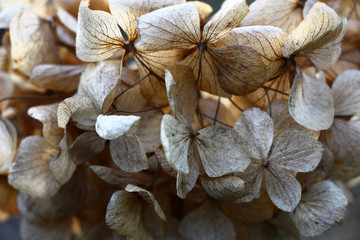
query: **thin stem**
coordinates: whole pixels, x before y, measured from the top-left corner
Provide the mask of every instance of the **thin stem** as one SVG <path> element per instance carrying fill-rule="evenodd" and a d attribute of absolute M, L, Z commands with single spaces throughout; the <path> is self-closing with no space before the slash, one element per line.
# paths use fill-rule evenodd
<path fill-rule="evenodd" d="M 240 107 L 230 98 L 227 99 L 240 111 L 243 112 L 245 111 Z"/>
<path fill-rule="evenodd" d="M 286 96 L 289 96 L 289 94 L 278 90 L 276 89 L 271 88 L 266 86 L 263 86 L 263 88 L 269 90 L 282 94 Z"/>
<path fill-rule="evenodd" d="M 115 101 L 121 96 L 129 90 L 136 86 L 137 85 L 151 74 L 149 73 L 147 74 L 139 80 L 137 81 L 132 85 L 122 92 L 117 96 L 115 98 L 113 101 L 113 102 Z"/>
<path fill-rule="evenodd" d="M 207 46 L 206 43 L 202 42 L 199 45 L 200 52 L 199 57 L 199 68 L 197 77 L 196 82 L 196 84 L 197 86 L 200 80 L 201 71 L 202 67 L 202 57 L 203 53 Z"/>
<path fill-rule="evenodd" d="M 272 113 L 271 102 L 270 97 L 266 88 L 263 88 L 266 94 L 269 106 L 269 113 L 270 117 L 272 117 Z"/>
<path fill-rule="evenodd" d="M 213 125 L 216 125 L 218 115 L 221 102 L 221 98 L 219 95 L 218 99 L 217 108 L 216 109 L 215 116 L 214 120 Z"/>
<path fill-rule="evenodd" d="M 158 110 L 165 107 L 170 106 L 168 105 L 163 105 L 165 106 L 160 106 L 148 109 L 133 111 L 117 110 L 115 110 L 105 114 L 106 115 L 113 115 L 117 113 L 131 113 L 129 114 L 136 113 L 141 113 L 151 111 Z"/>
<path fill-rule="evenodd" d="M 214 120 L 214 118 L 209 116 L 206 114 L 199 112 L 199 114 L 205 117 L 211 119 L 209 120 Z M 233 128 L 233 127 L 225 123 L 218 120 L 217 121 L 217 122 L 223 125 L 228 127 Z"/>
<path fill-rule="evenodd" d="M 268 80 L 268 82 L 276 79 L 280 77 L 286 73 L 287 73 L 290 68 L 292 65 L 294 61 L 294 56 L 290 56 L 287 60 L 286 58 L 286 63 L 285 67 L 281 73 L 275 76 Z"/>

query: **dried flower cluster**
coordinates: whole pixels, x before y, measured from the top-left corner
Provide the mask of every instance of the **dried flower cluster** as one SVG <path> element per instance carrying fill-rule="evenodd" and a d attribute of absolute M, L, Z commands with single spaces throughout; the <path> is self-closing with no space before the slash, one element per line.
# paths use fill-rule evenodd
<path fill-rule="evenodd" d="M 18 212 L 22 214 L 21 233 L 24 239 L 69 239 L 73 236 L 83 239 L 264 239 L 283 234 L 306 237 L 319 235 L 342 220 L 351 195 L 346 182 L 360 176 L 360 2 L 356 0 L 256 0 L 249 7 L 245 0 L 226 0 L 219 11 L 210 17 L 213 8 L 204 2 L 179 0 L 114 0 L 106 1 L 26 0 L 0 1 L 0 112 L 0 219 L 5 220 Z"/>

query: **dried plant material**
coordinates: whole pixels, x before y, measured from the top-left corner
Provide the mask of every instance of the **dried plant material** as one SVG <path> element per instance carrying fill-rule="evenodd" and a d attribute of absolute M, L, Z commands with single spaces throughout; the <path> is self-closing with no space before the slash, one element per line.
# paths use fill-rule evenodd
<path fill-rule="evenodd" d="M 91 99 L 85 96 L 77 95 L 73 96 L 64 100 L 59 104 L 57 114 L 58 122 L 58 126 L 61 128 L 65 128 L 73 114 L 82 107 L 84 106 L 88 106 L 93 104 Z"/>
<path fill-rule="evenodd" d="M 314 77 L 306 73 L 302 73 L 300 67 L 297 66 L 295 79 L 292 87 L 291 88 L 289 99 L 289 112 L 296 122 L 312 130 L 318 131 L 328 129 L 332 125 L 334 118 L 334 104 L 331 91 L 326 82 L 325 75 L 321 72 L 316 73 Z M 311 73 L 312 68 L 307 72 Z"/>
<path fill-rule="evenodd" d="M 76 54 L 79 59 L 86 62 L 95 62 L 107 59 L 115 55 L 121 56 L 125 51 L 124 49 L 125 41 L 121 34 L 116 21 L 111 14 L 103 11 L 94 11 L 90 9 L 82 2 L 80 4 L 79 11 L 77 32 L 76 45 Z"/>
<path fill-rule="evenodd" d="M 187 127 L 191 127 L 194 117 L 197 105 L 197 97 L 196 80 L 193 74 L 192 69 L 186 66 L 180 65 L 176 65 L 166 70 L 165 77 L 168 98 L 171 109 L 173 110 L 176 117 L 180 122 L 184 123 Z"/>
<path fill-rule="evenodd" d="M 57 25 L 55 31 L 56 31 L 56 35 L 59 39 L 59 41 L 66 45 L 73 47 L 75 47 L 76 43 L 76 40 L 74 34 L 72 33 L 64 27 L 60 25 Z M 60 55 L 62 54 L 60 51 Z"/>
<path fill-rule="evenodd" d="M 57 214 L 57 210 L 52 200 L 48 198 L 33 198 L 28 195 L 20 193 L 19 194 L 17 198 L 18 207 L 20 212 L 23 217 L 29 220 L 36 221 L 51 221 L 55 219 Z"/>
<path fill-rule="evenodd" d="M 335 111 L 335 116 L 346 116 L 358 114 L 360 111 L 360 70 L 347 70 L 340 74 L 336 79 L 332 86 L 332 91 L 334 99 Z"/>
<path fill-rule="evenodd" d="M 318 131 L 311 130 L 297 123 L 291 116 L 289 112 L 288 102 L 283 100 L 278 100 L 271 104 L 271 108 L 272 118 L 274 122 L 274 139 L 276 140 L 279 136 L 282 133 L 286 131 L 295 130 L 301 131 L 306 133 L 310 136 L 311 136 L 315 139 L 319 139 L 320 132 Z"/>
<path fill-rule="evenodd" d="M 110 141 L 110 150 L 112 158 L 114 162 L 119 168 L 128 172 L 138 172 L 145 169 L 149 167 L 147 158 L 145 150 L 141 142 L 137 136 L 132 134 L 125 134 Z"/>
<path fill-rule="evenodd" d="M 289 212 L 293 211 L 300 200 L 301 194 L 301 188 L 300 184 L 295 178 L 292 171 L 299 172 L 308 172 L 314 170 L 319 163 L 321 159 L 323 148 L 321 144 L 303 132 L 297 131 L 288 131 L 281 134 L 275 143 L 273 143 L 273 123 L 271 118 L 264 112 L 256 108 L 252 108 L 245 111 L 240 117 L 238 121 L 235 125 L 235 129 L 239 134 L 248 148 L 252 158 L 252 162 L 245 172 L 236 174 L 244 180 L 249 196 L 238 201 L 249 201 L 259 193 L 262 182 L 263 181 L 270 198 L 275 205 L 282 210 Z"/>
<path fill-rule="evenodd" d="M 9 6 L 3 9 L 0 8 L 1 9 L 0 16 L 0 29 L 8 29 L 10 25 L 10 22 L 12 18 L 18 10 L 19 11 L 23 6 L 23 4 L 21 3 L 16 3 L 16 4 Z"/>
<path fill-rule="evenodd" d="M 74 33 L 78 32 L 77 31 L 77 26 L 78 24 L 77 19 L 63 8 L 59 7 L 58 9 L 57 7 L 57 16 L 61 22 L 65 26 Z"/>
<path fill-rule="evenodd" d="M 129 116 L 106 115 L 105 115 L 99 115 L 96 122 L 96 131 L 99 135 L 101 137 L 108 140 L 112 140 L 120 137 L 127 133 L 135 134 L 136 131 L 139 125 L 140 119 L 140 117 L 131 115 Z"/>
<path fill-rule="evenodd" d="M 120 235 L 128 235 L 133 233 L 137 230 L 139 223 L 141 214 L 141 210 L 142 206 L 139 198 L 136 194 L 130 193 L 124 190 L 122 190 L 114 193 L 111 198 L 107 207 L 106 212 L 106 223 L 109 228 L 115 231 Z"/>
<path fill-rule="evenodd" d="M 48 166 L 50 156 L 55 156 L 57 153 L 56 149 L 49 146 L 41 136 L 29 136 L 22 140 L 13 164 L 10 170 L 9 177 L 9 183 L 21 192 L 36 198 L 50 197 L 56 194 L 60 187 L 60 184 L 55 180 L 53 175 Z"/>
<path fill-rule="evenodd" d="M 0 70 L 0 98 L 10 97 L 13 93 L 15 85 L 12 79 L 11 75 L 10 75 L 5 72 Z M 1 102 L 0 105 L 0 110 L 1 110 L 7 106 L 7 103 L 5 102 Z"/>
<path fill-rule="evenodd" d="M 42 64 L 37 66 L 32 70 L 30 78 L 31 83 L 40 88 L 48 89 L 56 91 L 72 92 L 76 90 L 78 86 L 80 78 L 80 74 L 82 73 L 85 68 L 85 66 L 80 65 L 76 66 L 68 65 Z"/>
<path fill-rule="evenodd" d="M 146 152 L 152 152 L 154 147 L 158 147 L 161 145 L 160 134 L 160 128 L 162 117 L 163 116 L 162 112 L 158 110 L 153 110 L 155 111 L 151 111 L 139 114 L 141 118 L 139 124 L 136 134 L 137 136 L 140 140 Z"/>
<path fill-rule="evenodd" d="M 199 14 L 200 20 L 200 25 L 203 26 L 206 20 L 213 11 L 213 8 L 208 4 L 204 2 L 198 1 L 187 1 L 188 4 L 192 4 L 196 7 Z"/>
<path fill-rule="evenodd" d="M 12 163 L 12 161 L 15 155 L 16 151 L 17 136 L 17 132 L 13 124 L 7 119 L 0 116 L 0 173 L 7 171 L 10 167 Z"/>
<path fill-rule="evenodd" d="M 202 240 L 209 239 L 219 240 L 222 239 L 236 239 L 236 235 L 234 225 L 226 215 L 217 207 L 213 201 L 206 201 L 198 208 L 184 217 L 181 222 L 178 230 L 181 236 L 181 239 L 187 239 L 185 240 L 196 239 Z"/>
<path fill-rule="evenodd" d="M 284 56 L 288 58 L 292 55 L 299 55 L 308 57 L 313 62 L 315 66 L 323 70 L 331 68 L 337 60 L 340 55 L 341 51 L 340 43 L 347 29 L 347 21 L 336 14 L 334 10 L 324 4 L 317 2 L 311 9 L 299 26 L 288 35 L 282 46 L 282 52 Z"/>
<path fill-rule="evenodd" d="M 249 14 L 245 17 L 241 23 L 241 26 L 266 25 L 274 26 L 281 28 L 286 32 L 290 32 L 296 28 L 303 19 L 302 8 L 298 4 L 297 0 L 291 1 L 293 0 L 256 0 L 250 5 L 249 10 Z"/>
<path fill-rule="evenodd" d="M 310 237 L 318 235 L 325 231 L 343 219 L 346 207 L 348 202 L 341 189 L 337 187 L 334 183 L 328 180 L 317 183 L 311 186 L 304 194 L 299 204 L 291 215 L 291 216 L 300 232 L 303 236 Z"/>
<path fill-rule="evenodd" d="M 112 61 L 102 61 L 96 64 L 91 64 L 87 65 L 86 70 L 82 73 L 78 92 L 79 95 L 87 96 L 92 99 L 93 103 L 96 108 L 97 112 L 107 112 L 111 105 L 117 93 L 117 89 L 121 82 L 120 77 L 122 69 L 121 61 L 114 60 Z M 100 88 L 103 91 L 99 91 Z"/>
<path fill-rule="evenodd" d="M 216 63 L 219 73 L 219 79 L 221 86 L 228 92 L 237 95 L 243 95 L 251 92 L 259 88 L 263 83 L 271 78 L 279 69 L 285 63 L 281 51 L 281 47 L 285 38 L 285 33 L 279 28 L 267 26 L 252 26 L 250 27 L 235 28 L 217 44 L 221 47 L 214 50 L 214 62 Z"/>
<path fill-rule="evenodd" d="M 244 181 L 238 177 L 234 176 L 223 176 L 225 177 L 218 178 L 214 178 L 202 179 L 201 183 L 205 190 L 212 198 L 217 199 L 223 201 L 228 201 L 230 202 L 238 200 L 238 199 L 243 197 L 246 193 L 244 183 Z"/>
<path fill-rule="evenodd" d="M 199 172 L 199 167 L 195 156 L 194 149 L 195 148 L 190 147 L 188 151 L 188 155 L 189 173 L 184 173 L 180 171 L 177 172 L 177 177 L 176 186 L 177 196 L 183 199 L 185 199 L 187 195 L 194 187 L 198 178 Z"/>
<path fill-rule="evenodd" d="M 31 9 L 23 8 L 14 15 L 11 21 L 10 26 L 11 54 L 12 59 L 14 62 L 14 67 L 23 73 L 29 76 L 33 68 L 39 64 L 52 63 L 56 63 L 60 62 L 54 39 L 51 30 L 50 24 L 39 18 Z"/>

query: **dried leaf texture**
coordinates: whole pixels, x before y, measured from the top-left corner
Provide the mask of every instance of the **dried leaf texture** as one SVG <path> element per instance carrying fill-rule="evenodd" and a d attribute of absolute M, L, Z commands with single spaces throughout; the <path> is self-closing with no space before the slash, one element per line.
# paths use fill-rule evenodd
<path fill-rule="evenodd" d="M 278 27 L 282 29 L 286 32 L 290 32 L 296 28 L 303 19 L 302 8 L 298 5 L 297 1 L 287 0 L 256 0 L 250 5 L 249 9 L 250 11 L 241 23 L 241 26 L 267 25 Z"/>
<path fill-rule="evenodd" d="M 76 54 L 79 59 L 86 62 L 95 62 L 108 59 L 114 55 L 122 56 L 125 51 L 123 48 L 126 43 L 119 29 L 116 21 L 112 15 L 103 11 L 96 11 L 89 9 L 82 1 L 79 8 L 78 23 L 76 42 Z"/>
<path fill-rule="evenodd" d="M 334 65 L 340 55 L 341 51 L 340 41 L 342 40 L 347 28 L 347 21 L 336 14 L 334 10 L 324 4 L 318 2 L 312 7 L 307 15 L 297 28 L 289 34 L 283 44 L 282 50 L 284 57 L 289 57 L 292 55 L 308 56 L 315 66 L 316 66 L 323 70 L 328 69 Z"/>
<path fill-rule="evenodd" d="M 99 115 L 97 119 L 96 126 L 96 132 L 103 138 L 108 140 L 112 140 L 122 136 L 127 133 L 132 133 L 133 135 L 136 131 L 139 124 L 140 118 L 141 117 L 135 116 L 128 116 L 106 115 Z"/>
<path fill-rule="evenodd" d="M 0 118 L 0 173 L 7 171 L 10 168 L 11 164 L 16 152 L 17 136 L 17 132 L 14 126 L 8 119 L 1 117 Z"/>
<path fill-rule="evenodd" d="M 208 4 L 204 2 L 198 1 L 189 1 L 186 3 L 192 4 L 196 7 L 199 14 L 200 20 L 200 22 L 201 26 L 205 25 L 205 22 L 206 20 L 213 11 L 213 8 Z"/>
<path fill-rule="evenodd" d="M 182 239 L 191 240 L 200 240 L 211 239 L 215 240 L 226 239 L 236 239 L 236 235 L 234 225 L 226 215 L 216 206 L 214 202 L 210 201 L 207 201 L 198 208 L 184 217 L 181 222 L 178 230 L 180 234 Z"/>
<path fill-rule="evenodd" d="M 36 198 L 50 197 L 55 195 L 60 188 L 60 184 L 55 180 L 53 175 L 49 168 L 49 162 L 50 156 L 55 156 L 57 153 L 56 149 L 49 146 L 41 136 L 29 136 L 22 140 L 13 164 L 10 170 L 9 177 L 9 183 L 21 192 Z"/>
<path fill-rule="evenodd" d="M 39 18 L 31 9 L 23 8 L 14 15 L 10 23 L 11 56 L 14 63 L 14 67 L 23 73 L 29 76 L 33 68 L 39 64 L 50 63 L 59 63 L 60 61 L 57 49 L 56 48 L 55 43 L 50 24 Z"/>
<path fill-rule="evenodd" d="M 342 220 L 344 216 L 347 204 L 347 200 L 342 190 L 331 181 L 327 180 L 312 185 L 304 194 L 299 204 L 296 208 L 294 212 L 290 215 L 294 221 L 301 234 L 306 237 L 310 237 L 318 235 L 327 230 L 334 225 Z"/>
<path fill-rule="evenodd" d="M 243 197 L 246 193 L 244 183 L 244 181 L 238 177 L 234 176 L 223 176 L 225 177 L 218 178 L 214 178 L 202 179 L 201 183 L 205 190 L 212 198 L 217 199 L 223 201 L 227 201 L 231 202 Z"/>
<path fill-rule="evenodd" d="M 334 105 L 332 93 L 326 82 L 325 76 L 321 71 L 312 76 L 301 72 L 300 66 L 297 66 L 295 79 L 292 87 L 291 88 L 289 99 L 288 101 L 289 105 L 289 112 L 296 122 L 312 130 L 318 131 L 328 129 L 332 125 L 334 118 Z"/>
<path fill-rule="evenodd" d="M 252 26 L 233 29 L 229 34 L 216 44 L 219 48 L 213 50 L 214 60 L 219 72 L 218 77 L 222 88 L 229 93 L 237 95 L 243 95 L 258 89 L 263 83 L 271 78 L 279 69 L 284 64 L 284 60 L 281 51 L 282 44 L 286 34 L 279 28 L 267 26 Z"/>
<path fill-rule="evenodd" d="M 189 173 L 184 173 L 180 171 L 178 171 L 176 184 L 177 194 L 180 198 L 185 199 L 187 194 L 193 189 L 196 183 L 199 173 L 199 166 L 196 159 L 194 146 L 190 146 L 189 150 L 188 151 L 188 155 Z"/>

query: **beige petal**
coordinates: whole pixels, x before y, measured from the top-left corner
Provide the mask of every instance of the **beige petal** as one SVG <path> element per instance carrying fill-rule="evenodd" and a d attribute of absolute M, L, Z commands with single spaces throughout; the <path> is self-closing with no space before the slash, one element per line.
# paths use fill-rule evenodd
<path fill-rule="evenodd" d="M 1 9 L 0 16 L 0 29 L 8 29 L 10 24 L 10 22 L 12 18 L 18 10 L 19 11 L 23 6 L 23 4 L 21 3 L 16 3 L 16 4 L 9 6 L 3 9 L 0 8 Z"/>
<path fill-rule="evenodd" d="M 105 140 L 99 137 L 97 133 L 93 132 L 86 132 L 78 136 L 69 148 L 69 154 L 71 158 L 76 164 L 80 164 L 94 156 L 99 153 L 102 152 L 105 147 Z"/>
<path fill-rule="evenodd" d="M 64 218 L 59 218 L 53 221 L 46 221 L 40 222 L 28 220 L 24 217 L 21 221 L 20 229 L 21 235 L 23 239 L 41 239 L 64 240 L 71 240 L 71 218 L 66 217 Z"/>
<path fill-rule="evenodd" d="M 140 50 L 167 50 L 181 48 L 188 49 L 196 47 L 201 40 L 200 25 L 199 15 L 195 6 L 190 4 L 180 4 L 182 5 L 177 5 L 160 9 L 144 15 L 139 18 L 138 19 L 137 27 L 140 38 L 135 47 Z"/>
<path fill-rule="evenodd" d="M 360 134 L 360 124 L 340 119 L 335 119 L 332 127 L 328 131 L 326 135 L 326 144 L 330 149 L 336 158 L 346 165 L 356 168 L 360 168 L 360 160 L 359 156 L 360 152 L 359 144 L 360 138 L 359 140 Z"/>
<path fill-rule="evenodd" d="M 237 132 L 232 129 L 228 129 L 215 126 L 210 126 L 199 131 L 199 135 L 196 138 L 196 145 L 202 162 L 206 173 L 211 177 L 219 177 L 232 172 L 243 172 L 248 166 L 250 162 L 250 157 Z"/>
<path fill-rule="evenodd" d="M 141 211 L 142 205 L 141 207 L 141 202 L 137 195 L 123 190 L 114 193 L 111 198 L 107 207 L 106 212 L 106 218 L 105 220 L 108 227 L 113 230 L 120 235 L 126 235 L 131 234 L 137 230 L 140 221 Z"/>
<path fill-rule="evenodd" d="M 95 11 L 91 10 L 81 1 L 79 9 L 76 43 L 76 54 L 79 59 L 86 62 L 95 62 L 107 59 L 115 55 L 122 55 L 124 52 L 125 41 L 121 34 L 116 21 L 112 15 L 103 11 Z"/>
<path fill-rule="evenodd" d="M 289 112 L 296 122 L 312 130 L 318 131 L 328 129 L 332 125 L 334 117 L 334 105 L 331 91 L 326 82 L 325 76 L 322 72 L 318 72 L 315 76 L 311 76 L 305 73 L 302 73 L 300 68 L 298 65 L 295 71 L 297 71 L 289 96 Z"/>
<path fill-rule="evenodd" d="M 75 171 L 76 167 L 76 163 L 72 161 L 72 160 L 69 155 L 67 143 L 67 137 L 65 132 L 64 138 L 61 141 L 58 147 L 59 153 L 55 156 L 51 156 L 50 159 L 49 164 L 49 168 L 53 175 L 56 181 L 62 185 L 68 182 L 72 176 Z"/>
<path fill-rule="evenodd" d="M 245 188 L 247 193 L 248 194 L 235 202 L 239 202 L 238 203 L 248 202 L 252 201 L 254 198 L 258 198 L 259 196 L 263 180 L 263 166 L 253 161 L 243 173 L 235 173 L 235 176 L 239 177 L 244 180 L 245 184 Z"/>
<path fill-rule="evenodd" d="M 335 111 L 335 116 L 343 116 L 354 115 L 360 113 L 360 70 L 347 70 L 341 73 L 336 79 L 332 86 L 332 91 L 334 99 Z"/>
<path fill-rule="evenodd" d="M 204 27 L 202 35 L 202 41 L 208 44 L 214 43 L 218 41 L 231 31 L 231 30 L 237 26 L 246 15 L 249 11 L 248 7 L 245 0 L 226 0 L 221 7 L 221 8 L 213 17 Z"/>
<path fill-rule="evenodd" d="M 125 189 L 128 192 L 135 192 L 139 194 L 143 199 L 153 206 L 154 209 L 158 216 L 164 221 L 166 221 L 166 218 L 164 213 L 161 207 L 157 201 L 152 193 L 146 190 L 134 185 L 130 184 L 128 184 Z"/>
<path fill-rule="evenodd" d="M 140 117 L 131 115 L 129 116 L 107 115 L 99 115 L 96 122 L 96 131 L 99 135 L 101 137 L 108 140 L 116 139 L 121 136 L 122 136 L 127 133 L 129 133 L 134 134 L 136 131 L 138 127 L 140 121 Z"/>
<path fill-rule="evenodd" d="M 204 2 L 198 1 L 187 1 L 188 4 L 190 4 L 194 5 L 197 9 L 198 13 L 199 13 L 200 21 L 201 26 L 203 26 L 206 20 L 213 11 L 213 8 L 208 4 Z"/>
<path fill-rule="evenodd" d="M 190 138 L 189 130 L 183 125 L 170 115 L 165 114 L 163 117 L 161 124 L 161 140 L 162 144 L 167 160 L 170 164 L 175 169 L 189 175 L 189 169 L 190 169 L 188 160 L 189 156 L 189 148 L 192 147 L 192 141 Z"/>
<path fill-rule="evenodd" d="M 146 1 L 140 0 L 135 0 L 131 1 L 123 0 L 110 0 L 109 5 L 111 13 L 114 17 L 119 25 L 124 31 L 127 35 L 130 41 L 134 41 L 137 37 L 136 26 L 136 22 L 138 18 L 142 15 L 158 9 L 177 4 L 184 3 L 184 0 L 164 0 L 158 1 L 144 0 Z"/>
<path fill-rule="evenodd" d="M 317 167 L 321 160 L 323 149 L 324 151 L 322 144 L 306 134 L 306 133 L 299 131 L 296 130 L 292 131 L 288 131 L 281 134 L 273 147 L 271 155 L 268 160 L 270 165 L 275 165 L 279 167 L 298 172 L 308 172 L 313 170 Z"/>
<path fill-rule="evenodd" d="M 163 116 L 162 112 L 158 110 L 154 110 L 154 111 L 145 112 L 140 114 L 141 117 L 139 125 L 136 134 L 142 143 L 144 147 L 146 152 L 152 152 L 154 147 L 158 147 L 161 145 L 160 134 L 160 129 L 162 117 Z"/>
<path fill-rule="evenodd" d="M 75 47 L 76 45 L 76 38 L 75 34 L 68 30 L 64 27 L 60 25 L 57 25 L 55 31 L 56 31 L 56 35 L 59 39 L 60 42 L 66 45 L 71 47 Z M 62 54 L 62 52 L 59 53 Z"/>
<path fill-rule="evenodd" d="M 42 64 L 44 65 L 39 65 L 34 68 L 31 73 L 30 79 L 31 83 L 38 87 L 52 90 L 57 91 L 72 92 L 76 90 L 78 86 L 80 78 L 80 75 L 86 67 L 79 65 L 76 66 L 68 65 Z"/>
<path fill-rule="evenodd" d="M 180 122 L 184 124 L 188 127 L 191 127 L 194 117 L 197 105 L 197 96 L 196 81 L 191 68 L 181 65 L 177 65 L 166 69 L 165 77 L 167 92 L 168 97 L 170 106 L 175 115 Z"/>
<path fill-rule="evenodd" d="M 284 169 L 278 168 L 274 166 L 271 166 L 265 169 L 265 177 L 266 189 L 268 194 L 274 205 L 285 212 L 289 212 L 293 211 L 299 202 L 301 197 L 301 185 L 290 172 Z"/>
<path fill-rule="evenodd" d="M 111 105 L 117 93 L 117 89 L 121 82 L 120 77 L 122 69 L 122 62 L 115 60 L 111 61 L 103 61 L 99 63 L 95 64 L 88 64 L 84 72 L 82 73 L 78 93 L 80 95 L 85 95 L 91 98 L 96 108 L 100 112 L 107 112 Z M 101 91 L 98 90 L 101 89 Z"/>
<path fill-rule="evenodd" d="M 32 10 L 23 8 L 14 15 L 11 21 L 10 26 L 11 54 L 12 60 L 13 58 L 15 68 L 19 70 L 26 75 L 30 75 L 33 68 L 38 65 L 46 63 L 58 63 L 60 60 L 51 28 L 50 23 L 40 19 Z"/>
<path fill-rule="evenodd" d="M 16 152 L 17 138 L 17 132 L 15 127 L 8 119 L 0 117 L 0 173 L 9 170 Z"/>
<path fill-rule="evenodd" d="M 201 183 L 205 190 L 212 198 L 217 199 L 223 201 L 228 201 L 230 202 L 235 201 L 242 197 L 246 194 L 244 181 L 238 177 L 234 176 L 223 176 L 225 177 L 217 178 L 212 178 L 202 179 Z"/>
<path fill-rule="evenodd" d="M 250 108 L 243 112 L 243 113 L 237 121 L 234 126 L 234 130 L 236 130 L 242 138 L 247 149 L 250 153 L 253 158 L 259 159 L 263 159 L 267 158 L 269 152 L 272 145 L 274 133 L 274 123 L 270 116 L 265 112 L 257 108 Z"/>
<path fill-rule="evenodd" d="M 121 169 L 128 172 L 137 172 L 148 168 L 149 167 L 145 150 L 140 141 L 136 135 L 129 134 L 125 134 L 115 139 L 111 140 L 110 145 L 110 150 L 111 156 L 115 164 Z"/>
<path fill-rule="evenodd" d="M 57 114 L 58 122 L 58 126 L 61 128 L 65 128 L 73 114 L 84 106 L 88 106 L 93 104 L 90 98 L 83 96 L 75 95 L 75 96 L 68 98 L 64 100 L 59 104 Z"/>
<path fill-rule="evenodd" d="M 151 182 L 153 178 L 151 174 L 148 174 L 144 172 L 134 173 L 129 173 L 119 169 L 110 168 L 101 166 L 97 166 L 93 165 L 94 166 L 90 166 L 90 169 L 100 178 L 104 181 L 110 184 L 115 185 L 119 185 L 122 187 L 126 187 L 126 185 L 130 183 L 134 184 L 145 185 Z"/>
<path fill-rule="evenodd" d="M 286 32 L 290 32 L 296 28 L 303 19 L 302 8 L 298 6 L 297 1 L 287 0 L 256 0 L 251 4 L 249 8 L 249 12 L 246 16 L 241 23 L 241 26 L 267 25 L 278 27 L 282 29 Z"/>
<path fill-rule="evenodd" d="M 83 98 L 86 99 L 86 104 L 84 104 L 78 108 L 77 109 L 72 115 L 72 122 L 80 129 L 91 131 L 96 131 L 95 127 L 97 119 L 100 113 L 97 111 L 90 98 L 88 98 L 83 96 L 79 99 Z"/>
<path fill-rule="evenodd" d="M 188 174 L 178 171 L 176 184 L 177 194 L 180 198 L 185 199 L 187 194 L 193 189 L 196 183 L 199 173 L 199 167 L 196 158 L 194 150 L 194 146 L 190 146 L 188 154 L 189 172 Z"/>
<path fill-rule="evenodd" d="M 253 26 L 233 29 L 227 36 L 217 43 L 218 49 L 213 49 L 214 61 L 218 68 L 219 74 L 219 80 L 223 89 L 232 94 L 241 95 L 251 92 L 257 89 L 265 82 L 273 77 L 284 63 L 284 60 L 281 51 L 281 47 L 285 37 L 285 33 L 279 28 L 268 26 Z"/>
<path fill-rule="evenodd" d="M 325 4 L 317 2 L 311 9 L 299 26 L 289 34 L 284 42 L 282 49 L 283 55 L 287 58 L 294 54 L 299 55 L 308 56 L 316 66 L 322 69 L 328 69 L 336 62 L 341 52 L 340 42 L 345 33 L 347 26 L 347 21 L 336 14 L 336 12 Z"/>
<path fill-rule="evenodd" d="M 305 192 L 299 204 L 296 208 L 294 212 L 290 215 L 294 221 L 301 234 L 306 237 L 311 237 L 319 235 L 341 221 L 344 216 L 347 204 L 347 200 L 341 189 L 337 187 L 334 183 L 328 180 L 329 181 L 323 181 L 313 185 Z"/>
<path fill-rule="evenodd" d="M 58 9 L 57 7 L 57 16 L 61 22 L 63 24 L 70 30 L 74 33 L 78 32 L 77 31 L 78 24 L 77 19 L 63 8 L 59 7 Z"/>
<path fill-rule="evenodd" d="M 50 156 L 55 156 L 57 153 L 56 149 L 49 146 L 41 136 L 28 136 L 21 141 L 15 160 L 10 170 L 9 177 L 9 183 L 21 192 L 37 198 L 54 196 L 60 187 L 60 184 L 55 179 L 48 165 Z"/>
<path fill-rule="evenodd" d="M 304 132 L 315 139 L 319 139 L 318 138 L 320 134 L 320 131 L 317 131 L 311 130 L 299 124 L 293 119 L 289 113 L 288 101 L 282 100 L 278 100 L 271 104 L 272 116 L 272 118 L 274 122 L 274 139 L 277 140 L 281 133 L 288 131 L 296 130 Z"/>
<path fill-rule="evenodd" d="M 199 207 L 185 216 L 181 222 L 178 230 L 181 236 L 181 239 L 194 240 L 205 240 L 209 239 L 218 240 L 223 239 L 234 240 L 236 239 L 236 235 L 234 226 L 230 219 L 223 213 L 218 208 L 213 201 L 207 201 Z"/>

